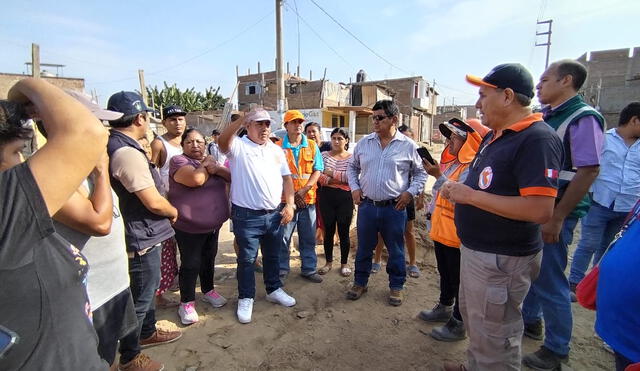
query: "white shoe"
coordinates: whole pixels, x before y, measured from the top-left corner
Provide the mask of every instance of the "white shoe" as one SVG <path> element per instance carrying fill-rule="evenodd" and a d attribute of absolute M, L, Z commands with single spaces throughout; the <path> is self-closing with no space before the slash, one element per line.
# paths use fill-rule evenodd
<path fill-rule="evenodd" d="M 202 300 L 202 301 L 210 303 L 214 308 L 218 308 L 223 306 L 227 303 L 227 299 L 226 299 L 214 290 L 212 290 L 203 295 Z"/>
<path fill-rule="evenodd" d="M 244 298 L 238 300 L 237 315 L 238 319 L 240 323 L 247 323 L 251 322 L 251 320 L 254 298 Z"/>
<path fill-rule="evenodd" d="M 275 303 L 288 307 L 294 306 L 296 304 L 296 300 L 285 292 L 282 288 L 278 288 L 278 289 L 269 294 L 266 295 L 266 300 Z"/>
<path fill-rule="evenodd" d="M 180 303 L 178 310 L 178 314 L 183 325 L 189 325 L 198 322 L 199 317 L 195 309 L 195 302 L 191 301 L 193 302 Z"/>

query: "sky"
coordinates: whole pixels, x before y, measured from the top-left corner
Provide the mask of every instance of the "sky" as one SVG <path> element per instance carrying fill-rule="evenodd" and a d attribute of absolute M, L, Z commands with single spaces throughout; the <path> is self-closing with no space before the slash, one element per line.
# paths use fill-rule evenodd
<path fill-rule="evenodd" d="M 566 58 L 576 58 L 590 51 L 640 46 L 640 1 L 624 0 L 405 0 L 285 0 L 283 13 L 284 53 L 293 73 L 300 64 L 301 76 L 307 78 L 311 69 L 314 79 L 322 78 L 325 67 L 328 80 L 348 83 L 363 68 L 371 80 L 419 75 L 433 83 L 440 94 L 438 104 L 474 104 L 478 89 L 465 82 L 465 74 L 484 75 L 496 65 L 507 62 L 518 62 L 530 69 L 536 81 L 545 68 L 546 47 L 536 47 L 534 43 L 546 43 L 546 36 L 536 36 L 536 32 L 546 31 L 546 25 L 536 26 L 538 20 L 553 19 L 551 42 L 550 61 Z M 69 0 L 47 1 L 23 0 L 3 3 L 3 15 L 0 19 L 0 73 L 23 73 L 27 71 L 24 63 L 31 60 L 31 43 L 39 43 L 42 63 L 65 64 L 64 76 L 85 78 L 85 91 L 97 93 L 99 103 L 104 106 L 109 96 L 117 91 L 139 89 L 137 69 L 144 69 L 146 85 L 176 84 L 181 89 L 194 87 L 198 90 L 220 86 L 222 96 L 231 97 L 236 81 L 236 65 L 243 76 L 250 69 L 254 74 L 260 61 L 262 71 L 275 70 L 275 0 L 199 1 L 179 2 L 163 1 L 89 1 Z"/>

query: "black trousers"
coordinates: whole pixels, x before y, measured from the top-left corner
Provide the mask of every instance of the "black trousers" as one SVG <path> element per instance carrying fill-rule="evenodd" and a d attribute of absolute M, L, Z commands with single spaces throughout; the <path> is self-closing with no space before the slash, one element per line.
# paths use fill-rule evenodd
<path fill-rule="evenodd" d="M 197 278 L 200 277 L 200 285 L 202 294 L 213 290 L 214 286 L 213 282 L 215 258 L 217 254 L 219 229 L 213 232 L 201 234 L 196 234 L 184 232 L 176 229 L 175 237 L 177 241 L 181 259 L 181 263 L 179 271 L 179 281 L 181 301 L 183 303 L 191 302 L 195 300 L 195 291 Z"/>
<path fill-rule="evenodd" d="M 354 203 L 350 192 L 344 190 L 331 187 L 321 187 L 319 190 L 319 205 L 325 228 L 324 231 L 324 249 L 327 262 L 333 262 L 333 247 L 334 235 L 337 227 L 340 240 L 341 260 L 341 264 L 347 264 L 350 247 L 349 228 L 353 217 Z"/>
<path fill-rule="evenodd" d="M 440 275 L 440 304 L 449 306 L 454 304 L 453 317 L 456 319 L 462 321 L 462 319 L 459 308 L 458 300 L 460 280 L 460 249 L 448 246 L 434 240 L 434 246 L 437 263 L 437 268 Z"/>

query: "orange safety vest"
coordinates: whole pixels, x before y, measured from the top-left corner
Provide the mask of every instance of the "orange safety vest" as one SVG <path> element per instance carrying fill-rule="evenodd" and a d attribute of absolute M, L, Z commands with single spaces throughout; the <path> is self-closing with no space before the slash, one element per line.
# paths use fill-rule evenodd
<path fill-rule="evenodd" d="M 457 232 L 454 221 L 454 206 L 452 203 L 441 196 L 441 192 L 438 192 L 435 203 L 435 205 L 431 219 L 431 228 L 430 235 L 431 239 L 447 246 L 458 248 L 460 246 L 461 242 L 457 235 Z M 448 164 L 447 168 L 454 166 L 459 166 L 452 174 L 448 176 L 448 179 L 452 181 L 457 181 L 464 170 L 468 168 L 469 164 L 462 164 L 456 161 Z"/>
<path fill-rule="evenodd" d="M 283 148 L 291 174 L 295 192 L 306 185 L 312 173 L 314 172 L 313 167 L 315 155 L 318 148 L 316 144 L 313 140 L 307 138 L 308 143 L 307 147 L 301 147 L 299 153 L 297 167 L 295 162 L 295 158 L 291 149 L 289 148 Z M 316 196 L 317 184 L 308 191 L 305 197 L 305 202 L 308 204 L 315 204 L 316 200 Z M 284 140 L 281 140 L 276 143 L 282 148 Z"/>
<path fill-rule="evenodd" d="M 432 240 L 454 248 L 459 248 L 461 242 L 457 235 L 457 231 L 454 221 L 454 205 L 450 202 L 441 196 L 441 192 L 438 192 L 431 220 L 431 227 L 430 236 Z M 448 147 L 445 147 L 444 152 L 442 157 L 450 160 L 445 164 L 445 169 L 449 169 L 453 166 L 459 166 L 447 177 L 451 181 L 457 181 L 462 173 L 470 164 L 474 158 L 482 140 L 482 135 L 476 131 L 467 133 L 467 139 L 459 151 L 455 158 L 457 161 L 451 159 L 452 157 L 448 152 Z"/>

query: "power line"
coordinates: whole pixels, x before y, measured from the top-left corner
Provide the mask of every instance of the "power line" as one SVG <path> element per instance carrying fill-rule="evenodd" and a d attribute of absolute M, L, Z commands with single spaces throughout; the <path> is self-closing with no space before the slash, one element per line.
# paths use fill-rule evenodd
<path fill-rule="evenodd" d="M 337 56 L 344 62 L 349 66 L 352 68 L 356 68 L 339 53 L 324 39 L 322 37 L 305 19 L 305 18 L 301 16 L 296 11 L 296 15 L 316 36 L 321 41 Z M 283 4 L 291 9 L 291 8 L 286 2 Z"/>
<path fill-rule="evenodd" d="M 244 29 L 232 37 L 196 55 L 174 65 L 169 66 L 149 73 L 146 75 L 157 75 L 167 71 L 181 66 L 188 63 L 209 53 L 230 42 L 235 40 L 247 32 L 255 27 L 275 12 L 273 10 L 256 21 L 248 27 Z M 120 82 L 124 81 L 137 79 L 137 77 L 133 77 L 129 78 L 125 78 L 114 80 L 98 82 L 91 83 L 96 85 L 101 84 L 106 84 Z"/>
<path fill-rule="evenodd" d="M 319 5 L 315 0 L 310 0 L 314 5 L 324 13 L 335 23 L 352 37 L 372 53 L 391 67 L 396 69 L 408 75 L 412 75 L 409 72 L 395 65 L 378 53 L 371 48 L 355 35 L 344 26 Z"/>
<path fill-rule="evenodd" d="M 207 54 L 228 43 L 235 40 L 241 36 L 248 31 L 255 27 L 268 17 L 272 15 L 275 11 L 271 11 L 271 12 L 265 15 L 243 30 L 234 36 L 199 54 L 185 60 L 179 63 L 156 71 L 149 73 L 151 75 L 161 73 L 170 70 L 188 63 Z"/>

